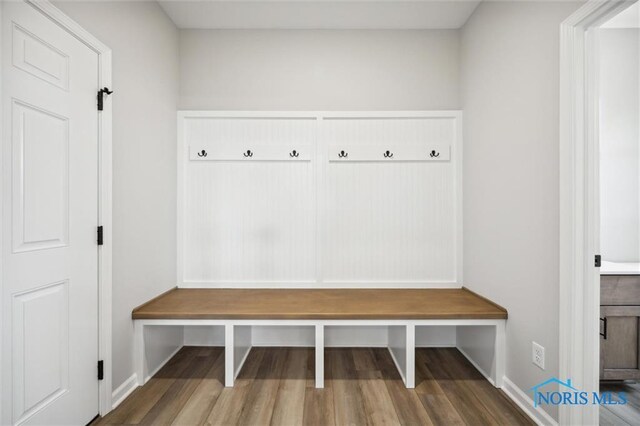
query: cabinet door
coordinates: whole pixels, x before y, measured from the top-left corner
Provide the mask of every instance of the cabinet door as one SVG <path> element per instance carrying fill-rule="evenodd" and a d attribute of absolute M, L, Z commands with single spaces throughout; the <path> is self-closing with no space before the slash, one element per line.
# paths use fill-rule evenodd
<path fill-rule="evenodd" d="M 604 380 L 613 380 L 640 379 L 640 306 L 601 306 L 601 331 L 603 335 L 600 342 L 600 377 Z"/>

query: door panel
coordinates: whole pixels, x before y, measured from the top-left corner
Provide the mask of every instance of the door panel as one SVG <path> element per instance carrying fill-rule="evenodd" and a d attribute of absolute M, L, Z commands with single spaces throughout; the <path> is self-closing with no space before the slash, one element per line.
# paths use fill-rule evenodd
<path fill-rule="evenodd" d="M 14 407 L 26 416 L 37 411 L 69 390 L 69 349 L 68 282 L 64 281 L 16 295 L 13 300 L 13 327 L 14 355 L 13 365 Z"/>
<path fill-rule="evenodd" d="M 3 378 L 1 423 L 36 424 L 87 424 L 98 412 L 98 254 L 96 240 L 98 213 L 98 115 L 96 104 L 98 85 L 98 57 L 96 53 L 30 5 L 22 2 L 2 2 L 2 147 L 3 237 L 2 360 Z"/>
<path fill-rule="evenodd" d="M 55 47 L 40 39 L 35 35 L 29 32 L 14 22 L 12 28 L 13 44 L 12 51 L 13 65 L 39 78 L 63 89 L 68 91 L 69 65 L 69 56 Z"/>
<path fill-rule="evenodd" d="M 13 126 L 13 165 L 12 170 L 13 192 L 13 224 L 14 252 L 66 246 L 68 237 L 68 149 L 69 141 L 68 118 L 24 104 L 14 100 L 12 104 Z"/>

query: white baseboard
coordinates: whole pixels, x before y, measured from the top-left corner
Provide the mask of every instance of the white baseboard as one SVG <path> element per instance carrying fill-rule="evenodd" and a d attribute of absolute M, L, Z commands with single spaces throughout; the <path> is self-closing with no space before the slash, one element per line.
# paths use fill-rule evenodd
<path fill-rule="evenodd" d="M 464 355 L 465 357 L 475 368 L 477 370 L 484 376 L 486 380 L 490 382 L 493 386 L 495 386 L 495 382 L 492 377 L 485 372 L 461 347 L 457 347 L 458 351 Z"/>
<path fill-rule="evenodd" d="M 111 410 L 115 409 L 119 405 L 138 387 L 137 382 L 137 374 L 133 373 L 130 377 L 123 382 L 119 387 L 112 392 L 112 405 Z M 158 367 L 153 370 L 150 374 L 148 374 L 144 381 L 145 383 L 152 377 L 172 358 L 173 358 L 177 353 L 183 346 L 179 346 L 164 360 L 160 363 Z"/>
<path fill-rule="evenodd" d="M 437 343 L 433 344 L 416 344 L 415 347 L 416 349 L 423 348 L 456 348 L 456 345 L 451 343 Z"/>
<path fill-rule="evenodd" d="M 557 426 L 558 424 L 548 413 L 539 407 L 534 407 L 534 401 L 523 391 L 510 380 L 506 377 L 504 377 L 504 385 L 502 389 L 505 394 L 517 405 L 537 424 L 542 426 L 545 425 Z"/>
<path fill-rule="evenodd" d="M 159 364 L 156 368 L 145 377 L 144 382 L 145 383 L 159 371 L 168 361 L 176 355 L 178 351 L 184 347 L 184 345 L 180 345 L 171 353 L 170 353 L 168 357 L 160 363 Z"/>
<path fill-rule="evenodd" d="M 387 344 L 375 344 L 355 343 L 353 344 L 328 344 L 323 347 L 327 348 L 387 348 Z M 270 344 L 263 343 L 259 344 L 252 344 L 252 347 L 260 348 L 277 347 L 308 348 L 315 348 L 315 344 L 299 344 L 295 343 L 291 344 Z M 441 345 L 436 347 L 442 347 Z"/>
<path fill-rule="evenodd" d="M 127 379 L 116 389 L 112 392 L 112 410 L 119 406 L 137 387 L 137 375 L 138 374 L 134 373 Z"/>
<path fill-rule="evenodd" d="M 403 371 L 400 367 L 399 363 L 390 347 L 387 347 L 387 348 L 394 363 L 398 372 L 400 375 L 404 383 L 406 384 L 406 378 Z"/>
<path fill-rule="evenodd" d="M 556 426 L 559 424 L 545 411 L 538 407 L 534 407 L 534 402 L 529 396 L 506 377 L 502 378 L 504 383 L 501 390 L 533 420 L 537 425 L 547 425 Z M 458 349 L 467 359 L 491 384 L 495 386 L 494 380 L 481 368 L 475 362 L 462 348 L 458 347 Z"/>
<path fill-rule="evenodd" d="M 253 347 L 254 346 L 250 346 L 246 351 L 241 360 L 238 364 L 235 372 L 234 373 L 234 380 L 237 378 L 243 367 Z"/>

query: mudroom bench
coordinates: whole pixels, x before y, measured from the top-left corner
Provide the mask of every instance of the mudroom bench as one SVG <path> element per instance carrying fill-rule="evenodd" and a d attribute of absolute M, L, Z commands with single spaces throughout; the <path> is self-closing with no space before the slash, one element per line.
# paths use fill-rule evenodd
<path fill-rule="evenodd" d="M 501 387 L 505 364 L 505 328 L 507 310 L 463 287 L 458 289 L 209 289 L 175 288 L 132 310 L 135 327 L 135 354 L 136 370 L 139 386 L 144 384 L 147 371 L 144 333 L 147 326 L 188 326 L 223 327 L 225 339 L 225 386 L 231 387 L 249 353 L 252 343 L 252 326 L 308 326 L 315 334 L 315 381 L 317 389 L 324 387 L 324 362 L 325 328 L 345 326 L 386 326 L 388 330 L 388 348 L 407 388 L 415 387 L 415 343 L 416 327 L 429 326 L 495 326 L 493 381 L 496 387 Z"/>

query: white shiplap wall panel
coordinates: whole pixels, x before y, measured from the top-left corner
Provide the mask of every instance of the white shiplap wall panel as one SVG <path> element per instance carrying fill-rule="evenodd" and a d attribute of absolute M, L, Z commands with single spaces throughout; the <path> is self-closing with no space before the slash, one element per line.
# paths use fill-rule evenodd
<path fill-rule="evenodd" d="M 364 282 L 417 283 L 456 282 L 457 223 L 456 218 L 456 176 L 455 161 L 419 162 L 396 162 L 388 160 L 376 162 L 325 162 L 325 188 L 324 277 L 326 283 Z M 421 145 L 426 149 L 435 145 L 455 151 L 456 120 L 452 118 L 325 118 L 323 122 L 323 141 L 332 147 L 343 146 L 356 152 L 362 147 L 378 146 L 381 153 L 387 151 L 402 151 L 403 147 Z"/>
<path fill-rule="evenodd" d="M 245 161 L 194 161 L 185 156 L 183 225 L 184 261 L 183 278 L 185 282 L 226 284 L 234 283 L 312 281 L 315 275 L 315 175 L 313 162 L 287 161 L 288 154 L 282 161 L 262 161 L 252 158 Z M 185 147 L 205 144 L 213 149 L 217 146 L 226 151 L 235 146 L 240 151 L 250 150 L 257 152 L 266 147 L 286 145 L 315 146 L 316 119 L 219 118 L 186 118 L 184 125 Z M 182 154 L 187 155 L 186 148 Z"/>
<path fill-rule="evenodd" d="M 249 113 L 179 112 L 179 159 L 178 259 L 179 285 L 194 287 L 369 287 L 415 287 L 456 286 L 461 283 L 461 239 L 460 112 L 370 113 Z M 353 152 L 348 161 L 336 160 L 335 148 Z M 290 158 L 288 154 L 293 148 L 304 152 L 304 160 Z M 433 148 L 442 153 L 440 158 L 425 158 Z M 398 157 L 390 160 L 381 155 L 388 149 Z M 205 148 L 212 158 L 193 155 Z M 239 154 L 250 149 L 255 156 L 246 159 Z"/>

